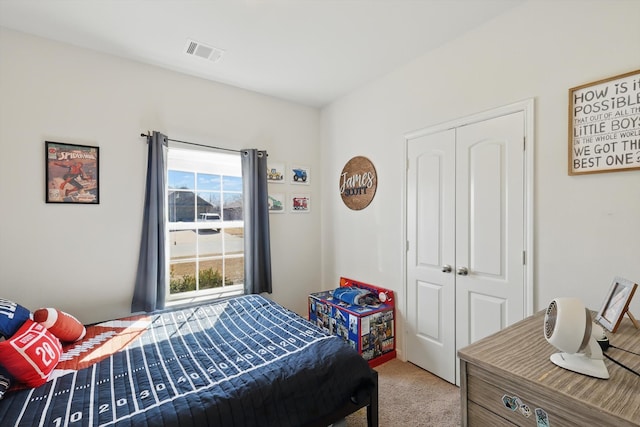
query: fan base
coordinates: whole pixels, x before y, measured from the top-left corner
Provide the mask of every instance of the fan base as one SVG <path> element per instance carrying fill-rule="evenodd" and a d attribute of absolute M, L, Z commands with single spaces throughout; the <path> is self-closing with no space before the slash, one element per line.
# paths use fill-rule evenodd
<path fill-rule="evenodd" d="M 555 364 L 565 369 L 573 371 L 582 374 L 602 379 L 608 379 L 609 375 L 608 371 L 602 359 L 592 359 L 588 357 L 583 353 L 570 354 L 562 352 L 564 353 L 555 353 L 550 356 L 550 360 Z"/>

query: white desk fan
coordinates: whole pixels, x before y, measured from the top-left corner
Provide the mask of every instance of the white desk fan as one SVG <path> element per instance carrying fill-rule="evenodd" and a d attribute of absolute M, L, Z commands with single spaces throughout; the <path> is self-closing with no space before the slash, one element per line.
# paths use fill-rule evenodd
<path fill-rule="evenodd" d="M 550 361 L 562 368 L 597 378 L 608 379 L 609 373 L 604 363 L 602 350 L 597 340 L 603 329 L 594 323 L 589 312 L 579 298 L 556 298 L 549 305 L 546 311 L 544 322 L 544 334 L 548 342 L 563 352 L 550 355 Z"/>

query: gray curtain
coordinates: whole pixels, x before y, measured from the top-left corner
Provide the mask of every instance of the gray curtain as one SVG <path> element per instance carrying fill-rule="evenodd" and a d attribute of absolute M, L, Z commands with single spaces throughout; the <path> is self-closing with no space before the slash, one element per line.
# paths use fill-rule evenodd
<path fill-rule="evenodd" d="M 241 151 L 243 184 L 244 237 L 245 267 L 245 294 L 254 294 L 266 292 L 271 293 L 272 288 L 269 221 L 267 178 L 267 152 L 254 149 L 245 149 Z"/>
<path fill-rule="evenodd" d="M 165 232 L 165 191 L 166 167 L 167 137 L 159 132 L 154 131 L 152 135 L 147 137 L 148 150 L 146 186 L 142 234 L 138 267 L 131 309 L 133 312 L 144 311 L 148 312 L 164 308 L 166 289 Z"/>

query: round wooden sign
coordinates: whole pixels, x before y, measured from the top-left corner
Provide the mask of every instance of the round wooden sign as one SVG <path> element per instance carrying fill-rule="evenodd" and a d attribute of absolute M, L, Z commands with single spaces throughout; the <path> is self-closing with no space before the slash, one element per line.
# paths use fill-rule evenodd
<path fill-rule="evenodd" d="M 349 160 L 344 167 L 340 175 L 339 182 L 339 188 L 342 199 L 346 206 L 353 210 L 361 210 L 367 207 L 371 202 L 375 195 L 377 187 L 377 176 L 375 168 L 371 161 L 365 157 L 357 156 Z"/>

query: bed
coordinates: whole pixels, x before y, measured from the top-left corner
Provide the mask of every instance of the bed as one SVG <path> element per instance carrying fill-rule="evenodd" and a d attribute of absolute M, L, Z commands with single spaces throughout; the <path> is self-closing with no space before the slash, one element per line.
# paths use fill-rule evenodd
<path fill-rule="evenodd" d="M 5 426 L 42 426 L 47 427 L 82 426 L 326 426 L 366 406 L 369 427 L 378 426 L 377 375 L 359 355 L 339 338 L 328 334 L 296 314 L 261 296 L 249 295 L 191 307 L 165 311 L 155 314 L 133 316 L 89 326 L 83 339 L 64 346 L 62 356 L 48 381 L 39 387 L 10 390 L 0 402 L 0 425 Z"/>

